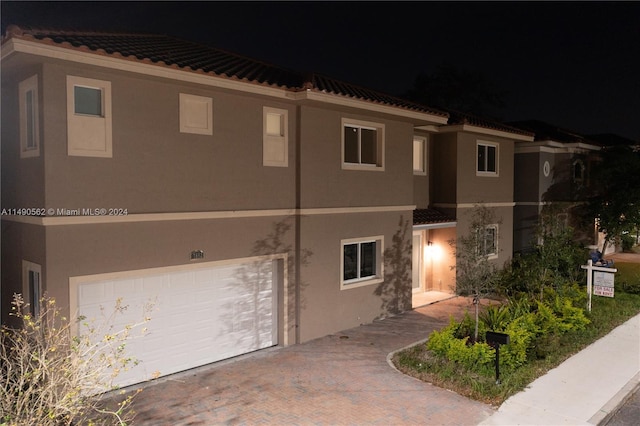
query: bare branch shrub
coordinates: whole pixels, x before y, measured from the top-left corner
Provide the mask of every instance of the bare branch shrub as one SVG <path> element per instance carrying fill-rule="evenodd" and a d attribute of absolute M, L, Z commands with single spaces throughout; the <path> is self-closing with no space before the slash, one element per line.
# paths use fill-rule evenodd
<path fill-rule="evenodd" d="M 130 404 L 134 395 L 128 397 L 108 409 L 103 398 L 105 392 L 117 390 L 113 380 L 122 372 L 137 364 L 137 360 L 125 353 L 126 342 L 134 329 L 149 320 L 146 316 L 137 324 L 128 325 L 121 330 L 113 330 L 113 318 L 127 309 L 119 299 L 112 313 L 104 316 L 99 324 L 81 317 L 77 322 L 70 321 L 62 315 L 53 298 L 42 298 L 39 314 L 34 317 L 21 295 L 15 294 L 12 303 L 12 315 L 16 316 L 22 325 L 18 328 L 2 327 L 0 335 L 0 426 L 29 425 L 84 425 L 111 424 L 124 425 L 132 419 Z"/>

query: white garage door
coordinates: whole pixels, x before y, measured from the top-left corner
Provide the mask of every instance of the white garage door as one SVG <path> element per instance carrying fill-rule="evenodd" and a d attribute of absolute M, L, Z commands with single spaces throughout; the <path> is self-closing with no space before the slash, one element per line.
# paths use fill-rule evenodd
<path fill-rule="evenodd" d="M 273 260 L 223 266 L 191 269 L 184 271 L 143 275 L 132 273 L 128 277 L 98 281 L 87 279 L 77 285 L 79 315 L 98 322 L 106 313 L 111 313 L 119 297 L 127 308 L 123 313 L 115 316 L 114 330 L 139 322 L 143 316 L 145 304 L 152 302 L 154 306 L 148 316 L 152 319 L 144 325 L 148 330 L 140 337 L 141 332 L 134 331 L 126 346 L 126 352 L 139 360 L 139 364 L 120 374 L 116 381 L 121 387 L 146 380 L 158 373 L 163 376 L 271 346 L 277 345 L 275 266 Z"/>

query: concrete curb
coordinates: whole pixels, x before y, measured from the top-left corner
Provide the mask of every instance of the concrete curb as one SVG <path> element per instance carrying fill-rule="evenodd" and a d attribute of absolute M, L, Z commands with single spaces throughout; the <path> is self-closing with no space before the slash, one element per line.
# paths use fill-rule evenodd
<path fill-rule="evenodd" d="M 605 426 L 617 412 L 620 408 L 634 393 L 640 389 L 640 371 L 615 395 L 594 415 L 588 420 L 589 424 Z"/>

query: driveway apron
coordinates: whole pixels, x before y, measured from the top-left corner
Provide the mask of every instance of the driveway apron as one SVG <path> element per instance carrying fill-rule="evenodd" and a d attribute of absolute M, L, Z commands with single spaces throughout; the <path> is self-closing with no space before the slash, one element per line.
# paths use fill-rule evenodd
<path fill-rule="evenodd" d="M 406 376 L 392 368 L 386 360 L 389 353 L 428 337 L 430 332 L 447 324 L 451 315 L 459 319 L 471 305 L 467 298 L 454 298 L 396 316 L 297 345 L 260 351 L 235 359 L 203 367 L 164 379 L 148 386 L 134 399 L 135 425 L 216 425 L 220 424 L 329 425 L 453 425 L 477 424 L 494 413 L 492 407 Z"/>

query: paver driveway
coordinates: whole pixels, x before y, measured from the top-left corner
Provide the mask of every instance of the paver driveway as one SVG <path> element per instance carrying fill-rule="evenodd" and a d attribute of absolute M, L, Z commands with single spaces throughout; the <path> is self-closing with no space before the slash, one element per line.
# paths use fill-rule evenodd
<path fill-rule="evenodd" d="M 329 425 L 475 425 L 494 413 L 491 407 L 406 376 L 393 369 L 386 361 L 388 353 L 427 337 L 431 331 L 447 324 L 450 314 L 459 318 L 470 305 L 466 298 L 455 298 L 417 309 L 411 312 L 328 336 L 303 344 L 257 352 L 237 359 L 200 368 L 148 386 L 134 399 L 135 425 L 216 425 L 220 424 Z"/>

